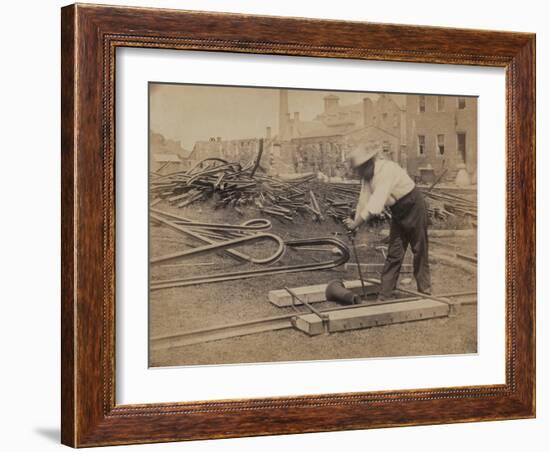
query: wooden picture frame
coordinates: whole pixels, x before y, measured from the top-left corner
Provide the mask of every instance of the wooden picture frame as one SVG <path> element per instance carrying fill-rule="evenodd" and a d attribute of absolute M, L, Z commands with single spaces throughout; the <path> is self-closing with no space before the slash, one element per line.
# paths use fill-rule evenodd
<path fill-rule="evenodd" d="M 535 38 L 533 34 L 214 13 L 85 5 L 76 4 L 62 8 L 62 423 L 62 443 L 76 447 L 358 429 L 396 426 L 526 418 L 535 417 Z M 506 69 L 506 384 L 498 385 L 234 400 L 118 406 L 115 402 L 115 124 L 115 50 L 120 47 L 136 47 L 212 51 L 502 67 Z"/>

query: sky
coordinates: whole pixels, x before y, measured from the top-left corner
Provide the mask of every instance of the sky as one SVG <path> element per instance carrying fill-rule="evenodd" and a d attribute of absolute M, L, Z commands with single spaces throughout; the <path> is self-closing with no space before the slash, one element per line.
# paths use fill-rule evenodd
<path fill-rule="evenodd" d="M 152 132 L 161 133 L 166 138 L 181 141 L 184 149 L 191 151 L 196 141 L 219 136 L 223 139 L 253 138 L 265 136 L 267 126 L 271 126 L 273 136 L 278 133 L 279 88 L 261 88 L 151 83 L 150 88 L 150 128 Z M 302 120 L 310 120 L 323 111 L 323 97 L 331 93 L 340 97 L 340 105 L 361 102 L 365 96 L 375 100 L 379 94 L 368 93 L 323 91 L 311 90 L 288 90 L 289 110 L 292 118 L 293 112 L 298 111 Z M 398 100 L 405 96 L 395 95 Z"/>

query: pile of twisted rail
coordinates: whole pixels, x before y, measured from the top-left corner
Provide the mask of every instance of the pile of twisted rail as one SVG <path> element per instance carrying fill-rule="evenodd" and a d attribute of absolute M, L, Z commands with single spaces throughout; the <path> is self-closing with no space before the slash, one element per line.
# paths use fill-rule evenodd
<path fill-rule="evenodd" d="M 165 280 L 156 280 L 151 282 L 150 289 L 155 290 L 236 280 L 278 274 L 308 271 L 327 270 L 344 264 L 350 259 L 350 252 L 345 243 L 333 237 L 329 237 L 289 240 L 285 241 L 277 235 L 267 232 L 271 227 L 271 222 L 265 218 L 252 219 L 238 225 L 232 224 L 198 222 L 151 207 L 150 212 L 151 221 L 191 237 L 203 244 L 189 249 L 155 257 L 150 260 L 151 265 L 222 251 L 226 255 L 240 262 L 246 262 L 262 266 L 256 269 L 187 277 Z M 274 264 L 282 258 L 288 248 L 298 251 L 302 248 L 307 248 L 312 246 L 326 246 L 334 257 L 328 260 L 280 266 L 269 265 Z M 256 258 L 235 249 L 241 246 L 258 242 L 273 242 L 276 246 L 275 251 L 269 256 L 262 258 Z"/>

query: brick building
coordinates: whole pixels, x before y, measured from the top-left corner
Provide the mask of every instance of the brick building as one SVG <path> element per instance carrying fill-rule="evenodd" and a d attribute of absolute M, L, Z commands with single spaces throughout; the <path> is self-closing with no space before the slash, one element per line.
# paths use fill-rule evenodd
<path fill-rule="evenodd" d="M 224 140 L 220 137 L 213 137 L 205 141 L 197 141 L 194 146 L 189 158 L 194 163 L 198 162 L 207 158 L 220 158 L 232 162 L 237 161 L 244 164 L 256 159 L 259 150 L 260 138 L 251 138 L 228 140 Z M 260 165 L 267 171 L 270 166 L 270 159 L 269 150 L 273 141 L 269 135 L 264 138 L 264 151 L 261 158 Z"/>
<path fill-rule="evenodd" d="M 332 94 L 324 97 L 324 109 L 311 121 L 302 120 L 298 111 L 291 116 L 288 111 L 287 90 L 281 90 L 281 108 L 287 108 L 279 116 L 281 130 L 279 135 L 292 144 L 292 163 L 296 172 L 320 171 L 329 176 L 340 175 L 345 171 L 345 155 L 349 143 L 366 142 L 377 144 L 383 151 L 384 156 L 400 163 L 412 176 L 418 176 L 421 168 L 432 168 L 437 176 L 446 169 L 448 178 L 452 178 L 462 163 L 474 181 L 477 168 L 477 99 L 472 97 L 425 95 L 413 95 L 399 96 L 380 94 L 376 100 L 366 97 L 359 103 L 341 105 L 338 96 Z"/>
<path fill-rule="evenodd" d="M 436 176 L 447 169 L 447 178 L 451 179 L 463 163 L 474 182 L 477 166 L 477 99 L 473 97 L 439 96 L 435 95 L 401 95 L 379 94 L 376 98 L 364 97 L 360 102 L 342 105 L 337 95 L 329 94 L 323 98 L 323 110 L 309 120 L 302 118 L 298 110 L 290 114 L 287 89 L 281 89 L 279 95 L 278 133 L 272 137 L 271 127 L 266 128 L 261 166 L 265 170 L 276 174 L 289 173 L 321 172 L 328 176 L 344 176 L 349 174 L 346 162 L 347 153 L 354 142 L 377 144 L 382 150 L 385 157 L 401 164 L 413 176 L 419 176 L 421 168 L 432 168 Z M 220 137 L 213 137 L 208 140 L 196 142 L 187 160 L 190 166 L 206 158 L 216 157 L 246 163 L 256 158 L 259 147 L 260 137 L 224 140 Z"/>
<path fill-rule="evenodd" d="M 150 155 L 150 163 L 152 171 L 156 171 L 159 169 L 164 169 L 173 171 L 189 169 L 192 162 L 189 159 L 190 152 L 182 147 L 180 141 L 168 139 L 159 133 L 151 132 L 149 137 Z"/>
<path fill-rule="evenodd" d="M 446 168 L 451 176 L 455 174 L 459 165 L 464 164 L 469 174 L 474 180 L 477 169 L 477 99 L 473 97 L 439 96 L 434 95 L 406 95 L 406 132 L 407 168 L 410 174 L 417 174 L 420 168 L 430 165 L 438 174 Z"/>
<path fill-rule="evenodd" d="M 281 141 L 289 142 L 290 158 L 295 172 L 321 172 L 329 176 L 342 176 L 347 172 L 346 153 L 350 142 L 377 142 L 389 158 L 397 159 L 401 148 L 401 119 L 403 112 L 399 105 L 390 96 L 382 94 L 374 101 L 366 96 L 361 102 L 341 106 L 339 97 L 331 94 L 324 97 L 324 109 L 310 121 L 301 120 L 299 112 L 294 112 L 292 118 L 288 111 L 287 90 L 281 90 L 280 108 L 284 109 L 279 116 L 280 128 L 279 136 L 285 138 Z"/>

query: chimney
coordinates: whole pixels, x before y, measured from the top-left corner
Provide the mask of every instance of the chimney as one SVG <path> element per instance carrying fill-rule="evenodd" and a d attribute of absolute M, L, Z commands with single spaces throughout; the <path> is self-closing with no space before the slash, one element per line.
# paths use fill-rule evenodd
<path fill-rule="evenodd" d="M 289 139 L 288 140 L 293 138 L 293 123 L 291 119 L 290 113 L 286 113 L 285 118 L 287 127 L 286 128 L 285 135 L 285 139 Z"/>
<path fill-rule="evenodd" d="M 364 99 L 363 97 L 363 123 L 364 127 L 366 127 L 372 124 L 373 106 L 372 100 L 369 98 L 365 97 Z"/>
<path fill-rule="evenodd" d="M 407 128 L 406 121 L 407 119 L 406 114 L 406 110 L 401 108 L 400 113 L 400 144 L 404 146 L 406 145 L 407 141 Z"/>
<path fill-rule="evenodd" d="M 271 138 L 271 128 L 272 127 L 268 126 L 266 128 L 266 140 L 270 140 Z"/>
<path fill-rule="evenodd" d="M 328 95 L 323 98 L 324 100 L 324 112 L 327 113 L 339 107 L 339 97 L 334 95 Z"/>
<path fill-rule="evenodd" d="M 285 89 L 281 89 L 280 92 L 279 118 L 279 140 L 286 140 L 287 138 L 289 121 L 288 102 L 288 91 Z"/>

